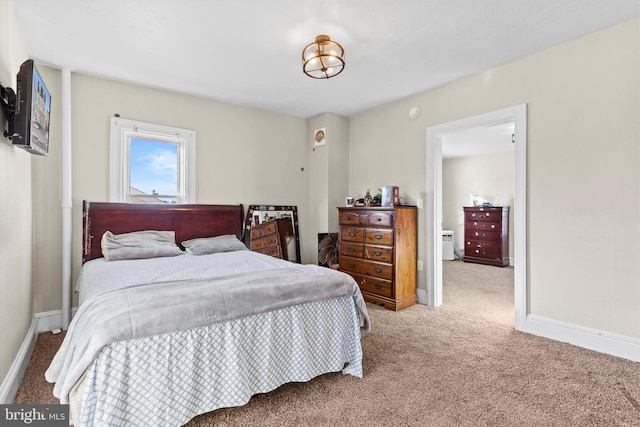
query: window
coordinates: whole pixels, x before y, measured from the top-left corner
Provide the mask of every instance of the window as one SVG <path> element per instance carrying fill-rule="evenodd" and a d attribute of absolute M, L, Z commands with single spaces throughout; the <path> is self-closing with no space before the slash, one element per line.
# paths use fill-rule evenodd
<path fill-rule="evenodd" d="M 111 120 L 110 188 L 110 201 L 115 202 L 142 203 L 195 203 L 195 131 L 141 122 L 114 117 Z"/>

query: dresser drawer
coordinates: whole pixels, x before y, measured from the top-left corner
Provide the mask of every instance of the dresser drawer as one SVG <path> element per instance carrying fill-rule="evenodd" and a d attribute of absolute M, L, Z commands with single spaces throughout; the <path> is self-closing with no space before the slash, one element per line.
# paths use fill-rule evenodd
<path fill-rule="evenodd" d="M 270 245 L 272 246 L 264 247 L 262 253 L 278 258 L 282 258 L 282 256 L 279 245 Z"/>
<path fill-rule="evenodd" d="M 365 241 L 366 243 L 382 245 L 393 245 L 393 230 L 389 229 L 383 229 L 367 228 L 365 235 Z"/>
<path fill-rule="evenodd" d="M 389 227 L 389 228 L 393 227 L 393 215 L 386 213 L 371 213 L 367 215 L 364 222 L 364 225 L 371 226 Z"/>
<path fill-rule="evenodd" d="M 341 227 L 340 232 L 340 240 L 344 241 L 363 242 L 364 240 L 364 229 L 360 228 L 350 227 Z"/>
<path fill-rule="evenodd" d="M 380 278 L 389 279 L 393 279 L 393 265 L 344 256 L 340 258 L 339 264 L 339 268 L 346 271 L 368 275 Z"/>
<path fill-rule="evenodd" d="M 467 221 L 465 224 L 465 229 L 476 230 L 494 230 L 500 232 L 501 230 L 501 222 L 485 221 L 478 220 L 476 221 Z"/>
<path fill-rule="evenodd" d="M 483 240 L 500 241 L 501 239 L 501 231 L 488 231 L 481 229 L 465 229 L 465 237 L 469 239 L 479 240 Z"/>
<path fill-rule="evenodd" d="M 485 208 L 480 210 L 465 212 L 466 220 L 491 221 L 500 221 L 502 217 L 502 208 Z"/>
<path fill-rule="evenodd" d="M 364 245 L 361 243 L 351 243 L 345 241 L 340 244 L 340 255 L 343 255 L 355 257 L 363 257 L 364 253 Z"/>
<path fill-rule="evenodd" d="M 273 233 L 275 234 L 270 234 L 260 238 L 255 239 L 251 239 L 250 246 L 251 250 L 269 247 L 270 246 L 278 245 L 279 237 L 277 233 Z"/>
<path fill-rule="evenodd" d="M 262 239 L 260 238 L 256 239 L 252 238 L 250 242 L 250 248 L 252 251 L 256 251 L 263 252 L 264 244 Z"/>
<path fill-rule="evenodd" d="M 265 235 L 262 239 L 264 247 L 275 245 L 279 244 L 279 235 L 276 233 L 273 234 Z"/>
<path fill-rule="evenodd" d="M 474 257 L 491 258 L 495 258 L 499 259 L 503 257 L 502 256 L 500 248 L 465 248 L 465 257 Z"/>
<path fill-rule="evenodd" d="M 339 224 L 342 225 L 359 225 L 360 223 L 360 217 L 358 213 L 354 212 L 340 212 L 339 215 Z"/>
<path fill-rule="evenodd" d="M 467 240 L 465 246 L 465 256 L 478 256 L 494 258 L 500 258 L 502 250 L 501 245 L 499 241 L 485 241 Z"/>
<path fill-rule="evenodd" d="M 250 237 L 253 238 L 257 238 L 266 235 L 271 234 L 276 232 L 277 228 L 276 223 L 272 222 L 266 222 L 263 227 L 255 227 L 251 229 L 251 233 Z"/>
<path fill-rule="evenodd" d="M 389 263 L 391 263 L 393 258 L 393 247 L 382 246 L 366 245 L 364 247 L 364 257 L 371 260 Z"/>
<path fill-rule="evenodd" d="M 349 273 L 354 279 L 357 283 L 362 291 L 376 294 L 382 296 L 389 297 L 389 298 L 393 297 L 392 286 L 393 282 L 389 280 L 382 279 L 363 275 L 355 273 Z"/>
<path fill-rule="evenodd" d="M 501 246 L 501 242 L 499 241 L 487 240 L 466 240 L 465 243 L 465 248 L 482 248 L 486 249 L 493 248 L 500 248 Z"/>
<path fill-rule="evenodd" d="M 250 232 L 250 236 L 251 240 L 259 238 L 263 236 L 264 234 L 264 227 L 253 227 Z"/>

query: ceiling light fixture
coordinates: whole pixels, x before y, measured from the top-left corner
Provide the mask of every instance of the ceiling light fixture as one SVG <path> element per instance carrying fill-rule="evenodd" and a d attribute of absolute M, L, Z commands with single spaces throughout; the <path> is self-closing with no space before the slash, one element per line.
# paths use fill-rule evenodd
<path fill-rule="evenodd" d="M 339 43 L 332 41 L 328 35 L 318 35 L 313 43 L 306 46 L 302 53 L 303 69 L 304 73 L 310 77 L 318 79 L 328 79 L 341 73 L 345 67 L 344 54 L 344 49 Z"/>

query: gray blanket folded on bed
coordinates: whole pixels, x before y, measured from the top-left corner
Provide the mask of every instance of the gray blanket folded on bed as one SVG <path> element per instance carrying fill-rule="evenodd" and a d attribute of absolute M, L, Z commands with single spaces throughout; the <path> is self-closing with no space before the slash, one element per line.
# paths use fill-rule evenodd
<path fill-rule="evenodd" d="M 47 381 L 54 383 L 54 394 L 63 403 L 67 403 L 70 390 L 80 378 L 102 348 L 110 343 L 191 329 L 309 302 L 345 296 L 352 296 L 360 314 L 363 331 L 369 331 L 368 313 L 358 286 L 350 276 L 332 269 L 311 265 L 293 264 L 286 268 L 257 272 L 243 273 L 217 278 L 166 282 L 143 285 L 102 293 L 91 298 L 80 306 L 70 326 L 62 345 L 45 374 Z"/>

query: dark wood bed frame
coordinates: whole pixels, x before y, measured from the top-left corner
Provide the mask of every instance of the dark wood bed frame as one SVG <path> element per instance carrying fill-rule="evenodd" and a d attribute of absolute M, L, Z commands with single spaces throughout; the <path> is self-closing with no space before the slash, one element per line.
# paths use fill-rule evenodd
<path fill-rule="evenodd" d="M 102 257 L 101 244 L 102 235 L 107 231 L 117 234 L 147 230 L 175 231 L 175 238 L 178 245 L 183 241 L 200 237 L 212 237 L 231 234 L 235 235 L 242 241 L 244 228 L 244 214 L 243 205 L 197 205 L 108 203 L 83 201 L 83 263 L 92 259 Z"/>

